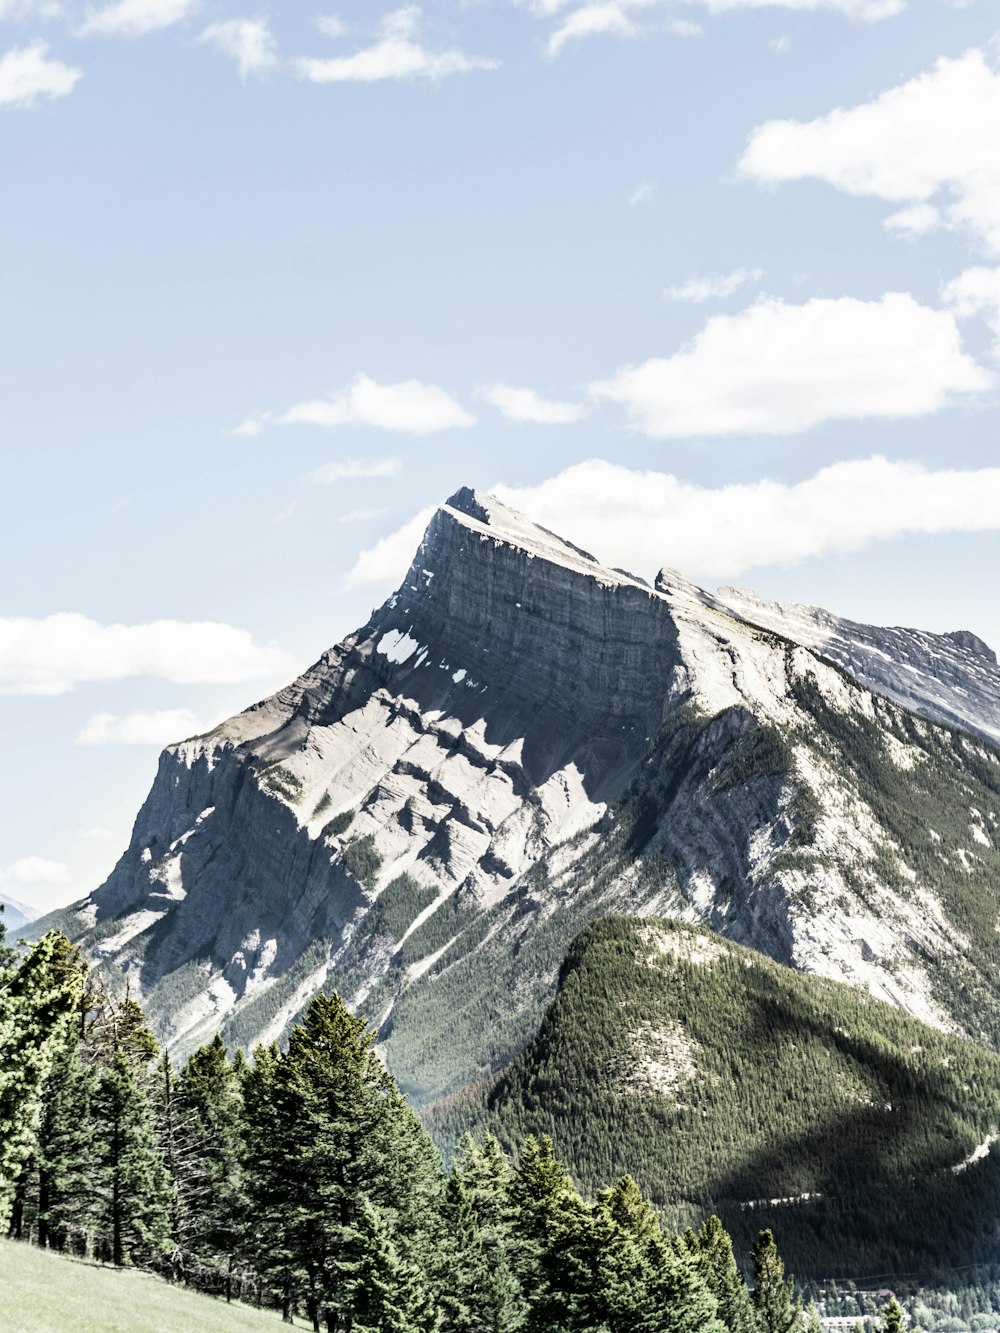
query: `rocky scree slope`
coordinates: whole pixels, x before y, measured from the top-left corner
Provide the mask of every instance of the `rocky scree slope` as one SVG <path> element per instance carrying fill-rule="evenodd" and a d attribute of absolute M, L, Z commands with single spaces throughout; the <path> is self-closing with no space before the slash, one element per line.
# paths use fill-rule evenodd
<path fill-rule="evenodd" d="M 404 583 L 361 630 L 327 653 L 293 684 L 208 734 L 167 748 L 127 850 L 105 884 L 57 920 L 113 978 L 127 973 L 164 1038 L 182 1052 L 220 1028 L 234 1045 L 276 1039 L 317 989 L 334 987 L 379 1025 L 385 1056 L 403 1088 L 427 1101 L 502 1067 L 535 1031 L 571 939 L 591 920 L 611 912 L 669 915 L 701 922 L 782 962 L 859 985 L 932 1023 L 994 1041 L 1000 1031 L 997 916 L 1000 875 L 1000 754 L 984 739 L 935 725 L 864 687 L 812 650 L 746 621 L 680 577 L 663 572 L 654 587 L 598 561 L 489 498 L 462 490 L 436 512 Z"/>
<path fill-rule="evenodd" d="M 667 920 L 608 917 L 586 928 L 572 945 L 538 1035 L 503 1073 L 428 1110 L 424 1120 L 441 1141 L 452 1149 L 466 1129 L 491 1130 L 511 1152 L 529 1135 L 550 1134 L 586 1193 L 631 1172 L 675 1228 L 699 1224 L 711 1211 L 719 1214 L 744 1253 L 761 1227 L 772 1227 L 786 1259 L 799 1278 L 922 1272 L 996 1261 L 1000 1250 L 1000 1154 L 991 1150 L 1000 1122 L 1000 1055 L 965 1039 L 943 1034 L 855 988 L 788 969 L 702 929 Z"/>

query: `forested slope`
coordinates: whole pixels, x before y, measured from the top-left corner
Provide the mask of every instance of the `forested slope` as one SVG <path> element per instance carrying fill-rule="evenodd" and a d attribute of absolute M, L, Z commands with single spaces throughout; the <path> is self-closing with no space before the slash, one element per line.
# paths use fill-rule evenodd
<path fill-rule="evenodd" d="M 574 942 L 538 1037 L 502 1075 L 432 1108 L 426 1122 L 445 1143 L 471 1122 L 488 1127 L 510 1146 L 528 1134 L 551 1133 L 586 1191 L 629 1171 L 676 1226 L 718 1211 L 740 1245 L 762 1225 L 773 1227 L 796 1272 L 820 1277 L 921 1269 L 1000 1259 L 1000 1167 L 983 1146 L 1000 1124 L 1000 1057 L 965 1039 L 941 1033 L 851 987 L 796 972 L 730 942 L 672 921 L 612 917 L 588 927 Z"/>

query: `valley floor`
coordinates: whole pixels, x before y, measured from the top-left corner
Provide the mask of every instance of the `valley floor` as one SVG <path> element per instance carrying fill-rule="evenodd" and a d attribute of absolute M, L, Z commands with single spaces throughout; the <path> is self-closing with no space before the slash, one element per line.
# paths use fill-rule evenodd
<path fill-rule="evenodd" d="M 225 1302 L 171 1285 L 152 1275 L 132 1270 L 120 1270 L 78 1261 L 14 1241 L 0 1240 L 0 1330 L 11 1333 L 195 1333 L 256 1333 L 281 1327 L 280 1314 Z"/>

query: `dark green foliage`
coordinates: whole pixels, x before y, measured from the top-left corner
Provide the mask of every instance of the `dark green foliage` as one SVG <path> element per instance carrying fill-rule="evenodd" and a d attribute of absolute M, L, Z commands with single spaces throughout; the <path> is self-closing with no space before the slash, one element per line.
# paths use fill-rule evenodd
<path fill-rule="evenodd" d="M 558 993 L 537 1038 L 499 1078 L 429 1111 L 424 1120 L 445 1146 L 471 1123 L 492 1128 L 510 1148 L 530 1134 L 554 1136 L 586 1191 L 630 1171 L 673 1226 L 687 1226 L 716 1211 L 743 1248 L 761 1225 L 773 1226 L 799 1275 L 899 1271 L 991 1259 L 1000 1245 L 1000 1169 L 992 1156 L 968 1173 L 950 1171 L 995 1127 L 1000 1113 L 1000 1058 L 970 1042 L 940 1033 L 856 989 L 786 969 L 750 951 L 677 923 L 616 919 L 592 925 L 573 943 Z M 942 1212 L 950 1221 L 943 1235 L 933 1221 Z M 798 1199 L 822 1195 L 771 1207 L 768 1199 Z"/>
<path fill-rule="evenodd" d="M 292 1029 L 287 1052 L 259 1051 L 244 1083 L 247 1129 L 245 1176 L 249 1207 L 246 1239 L 255 1263 L 276 1283 L 303 1294 L 314 1320 L 321 1310 L 345 1313 L 349 1281 L 358 1261 L 356 1234 L 365 1200 L 391 1220 L 402 1261 L 418 1261 L 439 1178 L 435 1154 L 377 1056 L 365 1021 L 351 1015 L 336 994 L 314 998 L 301 1025 Z"/>
<path fill-rule="evenodd" d="M 355 813 L 352 809 L 337 814 L 325 825 L 322 831 L 322 837 L 329 838 L 343 834 L 351 826 Z M 319 806 L 313 814 L 320 814 Z"/>
<path fill-rule="evenodd" d="M 302 780 L 285 766 L 280 763 L 276 763 L 259 770 L 260 782 L 266 787 L 288 800 L 294 802 L 302 795 Z"/>
<path fill-rule="evenodd" d="M 192 1054 L 178 1075 L 172 1078 L 167 1065 L 161 1089 L 165 1111 L 161 1134 L 174 1140 L 170 1163 L 174 1206 L 173 1239 L 181 1272 L 197 1271 L 199 1283 L 231 1294 L 233 1273 L 238 1260 L 239 1236 L 245 1209 L 241 1170 L 243 1114 L 240 1066 L 230 1061 L 223 1041 L 218 1037 Z"/>
<path fill-rule="evenodd" d="M 437 898 L 437 890 L 422 885 L 411 876 L 404 873 L 392 881 L 380 894 L 364 923 L 364 928 L 375 934 L 384 934 L 397 941 L 401 939 L 412 921 Z"/>
<path fill-rule="evenodd" d="M 627 1176 L 586 1203 L 548 1139 L 526 1141 L 514 1168 L 494 1138 L 464 1139 L 447 1183 L 435 1151 L 374 1051 L 374 1033 L 334 995 L 317 996 L 290 1035 L 288 1049 L 258 1048 L 252 1067 L 239 1055 L 232 1063 L 220 1038 L 192 1054 L 179 1072 L 162 1057 L 136 1003 L 87 992 L 68 1027 L 60 1007 L 46 1009 L 52 988 L 38 987 L 40 1032 L 61 1037 L 43 1083 L 31 1158 L 18 1177 L 16 1235 L 92 1257 L 155 1268 L 180 1281 L 229 1297 L 240 1292 L 335 1333 L 754 1333 L 764 1332 L 720 1311 L 743 1312 L 729 1239 L 714 1221 L 698 1236 L 670 1239 L 648 1200 Z M 414 887 L 401 879 L 396 889 L 403 903 Z"/>
<path fill-rule="evenodd" d="M 730 1333 L 759 1333 L 756 1313 L 742 1273 L 736 1262 L 731 1239 L 718 1217 L 712 1215 L 696 1235 L 691 1231 L 686 1232 L 682 1242 L 687 1251 L 696 1257 L 699 1270 L 709 1290 L 717 1301 L 718 1315 Z"/>
<path fill-rule="evenodd" d="M 373 888 L 382 863 L 382 858 L 377 850 L 373 836 L 368 834 L 348 842 L 341 855 L 342 864 L 360 884 L 369 889 Z"/>
<path fill-rule="evenodd" d="M 154 1074 L 151 1068 L 158 1048 L 138 1005 L 127 997 L 121 1004 L 107 999 L 87 1036 L 99 1065 L 92 1103 L 94 1150 L 91 1172 L 95 1196 L 96 1251 L 116 1265 L 153 1262 L 167 1250 L 171 1225 L 171 1201 L 167 1169 L 157 1139 L 154 1106 Z"/>
<path fill-rule="evenodd" d="M 69 1037 L 83 991 L 85 970 L 78 952 L 60 932 L 51 931 L 42 937 L 17 965 L 11 958 L 0 970 L 0 1228 L 5 1228 L 10 1220 L 19 1179 L 36 1146 L 42 1111 L 43 1093 L 54 1063 Z"/>
<path fill-rule="evenodd" d="M 760 1322 L 762 1333 L 792 1333 L 801 1326 L 802 1304 L 795 1298 L 793 1281 L 785 1277 L 784 1267 L 770 1230 L 765 1229 L 758 1236 L 751 1251 L 754 1286 L 752 1301 Z"/>
<path fill-rule="evenodd" d="M 45 1089 L 34 1166 L 37 1177 L 37 1233 L 40 1246 L 80 1253 L 85 1252 L 96 1221 L 96 1200 L 93 1185 L 93 1167 L 96 1151 L 94 1109 L 96 1070 L 84 1060 L 79 1040 L 73 1039 L 65 1044 L 54 1061 Z"/>
<path fill-rule="evenodd" d="M 903 1312 L 896 1299 L 892 1298 L 883 1311 L 882 1328 L 882 1333 L 903 1333 L 905 1326 Z"/>
<path fill-rule="evenodd" d="M 378 1210 L 365 1200 L 360 1209 L 360 1215 L 345 1238 L 354 1256 L 350 1277 L 346 1283 L 339 1313 L 351 1319 L 351 1333 L 436 1333 L 442 1327 L 442 1315 L 418 1269 L 400 1256 L 394 1243 L 391 1230 Z"/>

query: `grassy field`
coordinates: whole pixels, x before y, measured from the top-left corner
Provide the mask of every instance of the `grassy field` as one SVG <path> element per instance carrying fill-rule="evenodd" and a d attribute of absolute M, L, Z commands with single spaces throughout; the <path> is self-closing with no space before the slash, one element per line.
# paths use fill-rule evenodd
<path fill-rule="evenodd" d="M 18 1333 L 256 1333 L 275 1332 L 282 1327 L 279 1314 L 231 1304 L 173 1286 L 149 1274 L 114 1269 L 73 1260 L 12 1241 L 0 1240 L 0 1329 Z"/>

